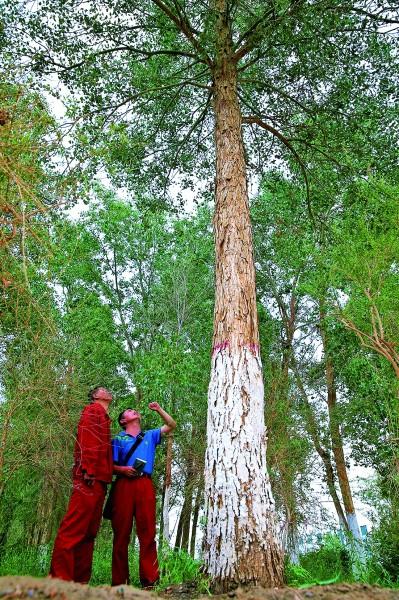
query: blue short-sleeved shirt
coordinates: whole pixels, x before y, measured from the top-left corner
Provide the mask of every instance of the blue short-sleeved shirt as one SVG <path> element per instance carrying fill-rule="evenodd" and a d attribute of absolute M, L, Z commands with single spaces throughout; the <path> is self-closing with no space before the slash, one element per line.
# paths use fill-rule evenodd
<path fill-rule="evenodd" d="M 161 441 L 161 430 L 159 429 L 147 430 L 143 439 L 130 458 L 126 466 L 133 466 L 136 458 L 139 458 L 146 461 L 146 464 L 143 470 L 143 472 L 151 475 L 153 470 L 155 457 L 156 447 Z M 117 434 L 112 441 L 113 462 L 117 465 L 125 465 L 124 460 L 128 452 L 136 440 L 136 437 L 128 434 L 123 430 Z"/>

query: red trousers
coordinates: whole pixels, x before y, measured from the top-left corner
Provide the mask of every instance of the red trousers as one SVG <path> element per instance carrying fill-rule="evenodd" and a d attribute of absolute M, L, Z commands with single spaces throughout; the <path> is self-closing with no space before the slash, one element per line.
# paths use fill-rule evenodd
<path fill-rule="evenodd" d="M 74 479 L 73 484 L 73 489 L 67 511 L 60 525 L 55 541 L 50 570 L 50 576 L 66 580 L 71 580 L 82 583 L 88 583 L 91 576 L 94 543 L 101 521 L 102 511 L 106 490 L 106 484 L 96 480 L 92 486 L 88 486 L 80 479 Z"/>
<path fill-rule="evenodd" d="M 156 532 L 155 517 L 156 502 L 153 484 L 151 479 L 144 477 L 134 479 L 124 478 L 118 479 L 115 485 L 112 515 L 112 525 L 114 533 L 112 565 L 112 586 L 129 583 L 128 549 L 134 518 L 140 547 L 139 566 L 139 573 L 142 586 L 153 585 L 159 578 L 159 574 L 155 536 Z"/>

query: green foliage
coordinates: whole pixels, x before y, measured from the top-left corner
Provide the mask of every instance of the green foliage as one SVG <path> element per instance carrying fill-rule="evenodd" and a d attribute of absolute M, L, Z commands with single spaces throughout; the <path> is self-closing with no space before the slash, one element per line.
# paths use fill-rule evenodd
<path fill-rule="evenodd" d="M 399 585 L 399 526 L 397 514 L 385 514 L 380 521 L 379 526 L 373 529 L 370 538 L 370 549 L 372 558 L 370 562 L 374 568 L 374 575 L 377 583 L 384 584 L 388 581 Z"/>
<path fill-rule="evenodd" d="M 84 5 L 77 1 L 67 5 L 46 0 L 33 10 L 26 1 L 17 5 L 9 0 L 1 0 L 5 32 L 21 57 L 30 56 L 33 72 L 38 75 L 55 72 L 73 94 L 70 110 L 77 121 L 83 120 L 76 137 L 80 147 L 77 156 L 88 155 L 91 169 L 105 165 L 114 182 L 119 185 L 127 183 L 159 205 L 167 195 L 169 182 L 178 179 L 185 188 L 196 189 L 198 179 L 211 185 L 215 158 L 213 137 L 214 79 L 224 51 L 220 46 L 220 22 L 213 4 L 199 5 L 191 0 L 185 3 L 183 16 L 178 5 L 150 1 L 145 12 L 140 0 L 127 3 Z M 397 82 L 397 56 L 394 36 L 386 32 L 386 23 L 395 7 L 390 2 L 380 11 L 372 9 L 367 3 L 302 3 L 288 8 L 288 2 L 251 2 L 251 9 L 241 0 L 229 11 L 227 2 L 219 9 L 225 12 L 225 25 L 231 34 L 230 64 L 237 67 L 240 108 L 243 116 L 265 116 L 266 127 L 261 129 L 244 122 L 244 139 L 248 156 L 248 167 L 259 173 L 282 161 L 290 164 L 293 173 L 302 180 L 304 168 L 311 170 L 314 183 L 314 193 L 321 205 L 325 190 L 335 188 L 355 171 L 365 175 L 378 169 L 386 172 L 394 166 L 397 135 L 395 93 Z M 327 169 L 331 172 L 329 178 L 317 177 Z"/>
<path fill-rule="evenodd" d="M 188 553 L 183 550 L 177 551 L 165 546 L 159 550 L 160 580 L 158 588 L 160 590 L 164 589 L 168 586 L 187 582 L 192 582 L 195 586 L 197 591 L 203 594 L 209 593 L 210 583 L 207 577 L 201 571 L 201 562 L 192 558 Z"/>
<path fill-rule="evenodd" d="M 51 548 L 47 545 L 41 545 L 37 547 L 25 548 L 21 548 L 17 546 L 7 552 L 7 554 L 2 556 L 0 562 L 0 576 L 12 575 L 30 575 L 36 577 L 45 577 L 48 575 L 51 556 Z"/>
<path fill-rule="evenodd" d="M 359 562 L 357 554 L 350 545 L 344 544 L 339 536 L 332 534 L 324 536 L 318 547 L 311 551 L 301 555 L 299 564 L 294 564 L 287 561 L 285 568 L 285 580 L 290 587 L 306 587 L 314 585 L 326 585 L 339 582 L 359 582 L 396 588 L 399 584 L 397 559 L 398 551 L 398 530 L 397 523 L 392 521 L 381 523 L 381 526 L 373 530 L 365 544 L 365 560 Z"/>
<path fill-rule="evenodd" d="M 399 550 L 399 531 L 398 508 L 397 490 L 392 488 L 389 484 L 389 480 L 384 473 L 372 479 L 364 480 L 361 492 L 361 498 L 369 507 L 369 517 L 373 526 L 367 539 L 368 559 L 366 567 L 368 578 L 382 585 L 389 583 L 399 584 L 398 574 L 399 570 L 398 562 Z"/>
<path fill-rule="evenodd" d="M 333 534 L 327 534 L 322 540 L 318 548 L 300 556 L 300 564 L 306 571 L 310 573 L 314 583 L 321 584 L 332 579 L 337 580 L 346 580 L 352 576 L 350 553 L 339 537 Z"/>
<path fill-rule="evenodd" d="M 289 586 L 296 587 L 310 585 L 314 583 L 314 579 L 309 571 L 308 571 L 299 564 L 294 564 L 288 561 L 285 566 L 285 581 Z"/>

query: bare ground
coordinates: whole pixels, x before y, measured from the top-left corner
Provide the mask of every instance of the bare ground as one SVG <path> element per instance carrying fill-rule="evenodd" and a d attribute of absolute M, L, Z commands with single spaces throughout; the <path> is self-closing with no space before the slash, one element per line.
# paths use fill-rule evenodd
<path fill-rule="evenodd" d="M 190 586 L 184 585 L 171 587 L 160 595 L 128 586 L 110 587 L 90 587 L 85 585 L 48 578 L 41 579 L 30 577 L 14 576 L 0 577 L 0 599 L 42 600 L 46 599 L 59 600 L 152 600 L 159 598 L 173 600 L 177 598 L 186 599 L 195 597 L 194 590 L 190 590 Z M 212 597 L 219 600 L 364 600 L 399 600 L 399 589 L 388 589 L 362 584 L 336 584 L 328 586 L 319 586 L 303 589 L 286 588 L 280 589 L 271 589 L 253 588 L 248 590 L 238 589 L 227 594 Z M 202 596 L 199 600 L 207 600 L 210 596 Z"/>

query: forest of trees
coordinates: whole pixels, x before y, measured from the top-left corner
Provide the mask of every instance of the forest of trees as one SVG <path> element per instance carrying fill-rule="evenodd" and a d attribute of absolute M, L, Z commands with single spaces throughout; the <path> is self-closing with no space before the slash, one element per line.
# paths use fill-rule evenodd
<path fill-rule="evenodd" d="M 215 589 L 227 590 L 232 583 L 281 585 L 289 573 L 301 574 L 301 539 L 307 532 L 341 532 L 335 542 L 348 556 L 350 577 L 388 584 L 399 582 L 399 272 L 398 85 L 397 6 L 363 1 L 152 0 L 0 2 L 0 500 L 0 574 L 10 572 L 10 558 L 23 550 L 34 558 L 21 569 L 47 568 L 48 554 L 68 499 L 76 424 L 90 388 L 103 384 L 115 394 L 111 412 L 116 433 L 118 412 L 131 404 L 144 413 L 146 428 L 159 424 L 145 407 L 156 400 L 177 420 L 178 428 L 158 452 L 155 477 L 158 494 L 159 543 L 199 558 Z M 356 508 L 360 500 L 368 506 L 372 530 L 366 542 L 362 540 Z M 356 466 L 367 467 L 372 476 L 362 483 L 361 498 L 356 484 Z M 111 531 L 105 523 L 98 538 L 98 548 L 109 548 Z"/>

